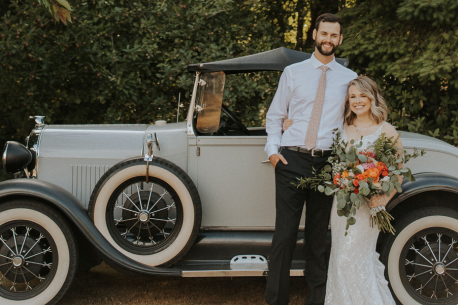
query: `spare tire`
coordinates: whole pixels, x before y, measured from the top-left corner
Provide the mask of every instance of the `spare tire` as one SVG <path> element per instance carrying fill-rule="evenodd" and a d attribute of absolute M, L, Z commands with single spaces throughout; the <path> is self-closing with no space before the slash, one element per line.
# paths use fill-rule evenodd
<path fill-rule="evenodd" d="M 104 237 L 117 249 L 122 253 L 132 259 L 149 266 L 170 266 L 183 257 L 194 243 L 200 227 L 202 215 L 200 198 L 196 187 L 190 178 L 183 170 L 173 163 L 164 159 L 156 157 L 149 164 L 149 174 L 146 180 L 146 174 L 147 162 L 139 157 L 120 162 L 108 170 L 100 179 L 95 187 L 90 200 L 88 212 L 95 225 Z"/>

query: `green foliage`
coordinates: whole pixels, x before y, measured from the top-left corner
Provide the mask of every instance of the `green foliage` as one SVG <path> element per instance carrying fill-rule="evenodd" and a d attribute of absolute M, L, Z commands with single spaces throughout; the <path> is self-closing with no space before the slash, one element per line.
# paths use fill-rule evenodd
<path fill-rule="evenodd" d="M 369 0 L 358 2 L 354 7 L 343 10 L 340 14 L 345 24 L 344 37 L 345 42 L 339 50 L 340 56 L 348 58 L 351 66 L 357 73 L 369 75 L 381 86 L 389 109 L 389 121 L 400 129 L 424 134 L 445 140 L 454 145 L 458 144 L 458 120 L 457 104 L 458 100 L 458 54 L 457 50 L 458 34 L 458 2 L 454 0 L 406 0 L 402 1 L 390 0 Z"/>
<path fill-rule="evenodd" d="M 71 3 L 73 10 L 73 23 L 66 26 L 54 22 L 48 11 L 38 3 L 31 0 L 25 3 L 13 1 L 0 24 L 0 104 L 2 108 L 2 121 L 0 125 L 0 146 L 6 140 L 17 140 L 21 142 L 34 126 L 28 115 L 46 115 L 46 123 L 149 123 L 162 118 L 173 123 L 177 120 L 176 111 L 179 93 L 184 106 L 180 112 L 179 120 L 184 121 L 195 76 L 185 70 L 188 64 L 213 61 L 247 55 L 273 49 L 282 45 L 280 39 L 274 37 L 276 29 L 254 5 L 260 4 L 257 0 L 236 1 L 226 0 L 140 1 L 118 0 L 79 0 Z M 225 99 L 233 110 L 240 112 L 246 125 L 261 125 L 278 81 L 278 72 L 262 77 L 255 73 L 229 79 Z"/>

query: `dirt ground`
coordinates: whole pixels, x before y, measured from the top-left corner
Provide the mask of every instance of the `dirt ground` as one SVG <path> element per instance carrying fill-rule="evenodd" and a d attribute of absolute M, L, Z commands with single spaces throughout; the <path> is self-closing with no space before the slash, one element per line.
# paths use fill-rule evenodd
<path fill-rule="evenodd" d="M 92 269 L 87 276 L 76 279 L 74 283 L 59 304 L 78 305 L 94 305 L 111 304 L 118 305 L 167 304 L 173 305 L 188 304 L 233 304 L 237 305 L 256 304 L 264 304 L 264 292 L 266 281 L 266 277 L 240 278 L 183 278 L 161 277 L 144 277 L 121 274 L 103 264 Z M 307 291 L 305 279 L 293 277 L 291 281 L 291 299 L 290 304 L 304 304 Z"/>

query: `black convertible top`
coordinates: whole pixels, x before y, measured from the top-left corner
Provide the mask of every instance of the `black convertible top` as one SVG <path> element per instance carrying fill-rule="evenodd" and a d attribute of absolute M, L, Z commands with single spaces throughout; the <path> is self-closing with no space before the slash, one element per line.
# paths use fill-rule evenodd
<path fill-rule="evenodd" d="M 214 72 L 223 71 L 227 74 L 262 71 L 283 71 L 286 66 L 305 60 L 311 57 L 311 53 L 306 53 L 294 50 L 284 47 L 279 48 L 264 52 L 246 56 L 219 61 L 207 63 L 192 64 L 188 65 L 187 70 L 190 72 Z M 336 61 L 340 64 L 346 67 L 348 64 L 348 60 L 341 58 L 336 58 Z"/>

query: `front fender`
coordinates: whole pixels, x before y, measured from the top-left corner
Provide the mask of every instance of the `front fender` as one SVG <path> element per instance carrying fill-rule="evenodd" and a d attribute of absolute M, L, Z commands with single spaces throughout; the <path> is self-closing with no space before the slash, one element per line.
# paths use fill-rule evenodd
<path fill-rule="evenodd" d="M 434 191 L 444 191 L 452 193 L 458 194 L 458 178 L 449 175 L 433 172 L 435 173 L 423 173 L 415 174 L 416 181 L 412 182 L 408 181 L 404 178 L 404 182 L 402 185 L 402 193 L 397 193 L 390 202 L 387 206 L 387 210 L 389 211 L 408 198 L 414 196 L 423 192 Z"/>
<path fill-rule="evenodd" d="M 5 181 L 0 183 L 0 204 L 8 200 L 8 198 L 21 197 L 35 198 L 41 201 L 45 201 L 66 215 L 69 219 L 98 251 L 99 251 L 104 258 L 128 271 L 138 273 L 145 275 L 164 275 L 181 276 L 181 270 L 170 268 L 162 268 L 146 266 L 127 257 L 115 249 L 102 235 L 89 217 L 86 210 L 76 197 L 64 189 L 48 182 L 32 179 L 16 179 Z"/>

